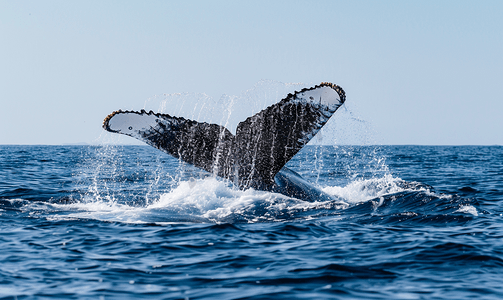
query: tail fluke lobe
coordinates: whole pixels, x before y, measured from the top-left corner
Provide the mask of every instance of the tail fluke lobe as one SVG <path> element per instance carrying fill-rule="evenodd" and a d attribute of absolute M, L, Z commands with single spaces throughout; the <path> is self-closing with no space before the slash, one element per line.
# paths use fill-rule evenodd
<path fill-rule="evenodd" d="M 206 171 L 214 173 L 219 176 L 224 177 L 229 177 L 227 173 L 232 172 L 225 167 L 233 165 L 229 160 L 232 146 L 233 136 L 226 128 L 218 125 L 198 122 L 182 118 L 175 117 L 165 114 L 142 111 L 138 112 L 134 111 L 123 111 L 119 110 L 106 117 L 103 124 L 103 128 L 110 132 L 118 133 L 130 136 L 142 141 L 160 150 Z"/>
<path fill-rule="evenodd" d="M 326 123 L 333 114 L 345 102 L 345 93 L 339 86 L 329 83 L 323 83 L 311 88 L 307 88 L 289 95 L 277 103 L 248 118 L 238 125 L 235 139 L 236 157 L 238 161 L 239 177 L 244 187 L 254 182 L 259 182 L 270 185 L 274 185 L 274 177 L 283 167 L 301 148 L 307 144 Z"/>

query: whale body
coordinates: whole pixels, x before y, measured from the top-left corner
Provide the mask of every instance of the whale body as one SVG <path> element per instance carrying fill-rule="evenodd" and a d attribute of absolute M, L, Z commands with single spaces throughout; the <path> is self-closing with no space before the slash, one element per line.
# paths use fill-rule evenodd
<path fill-rule="evenodd" d="M 329 200 L 333 198 L 305 180 L 297 173 L 284 165 L 307 144 L 326 123 L 335 112 L 345 101 L 345 91 L 335 84 L 325 82 L 310 88 L 306 88 L 288 95 L 277 103 L 268 107 L 238 124 L 235 136 L 223 126 L 153 112 L 139 111 L 116 111 L 107 116 L 102 124 L 106 131 L 127 135 L 142 141 L 174 157 L 220 177 L 230 180 L 241 189 L 252 188 L 280 193 L 290 197 L 312 202 Z"/>

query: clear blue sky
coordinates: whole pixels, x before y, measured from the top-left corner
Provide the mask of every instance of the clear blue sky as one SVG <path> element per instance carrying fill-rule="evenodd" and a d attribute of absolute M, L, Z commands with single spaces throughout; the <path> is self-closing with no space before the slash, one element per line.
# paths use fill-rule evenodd
<path fill-rule="evenodd" d="M 193 1 L 17 1 L 1 0 L 0 9 L 0 144 L 58 144 L 84 142 L 95 143 L 102 134 L 101 123 L 107 114 L 120 108 L 142 108 L 147 98 L 166 93 L 188 92 L 205 93 L 218 100 L 222 94 L 239 95 L 264 79 L 282 82 L 318 83 L 326 80 L 341 85 L 347 92 L 347 104 L 352 112 L 370 125 L 380 144 L 427 144 L 432 145 L 503 144 L 503 1 Z"/>

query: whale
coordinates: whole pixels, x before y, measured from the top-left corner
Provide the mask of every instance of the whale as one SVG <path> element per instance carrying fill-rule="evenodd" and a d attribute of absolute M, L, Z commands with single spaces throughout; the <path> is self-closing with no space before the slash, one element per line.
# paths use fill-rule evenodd
<path fill-rule="evenodd" d="M 121 110 L 114 111 L 105 118 L 103 124 L 104 130 L 132 137 L 176 158 L 212 174 L 230 181 L 237 187 L 244 190 L 250 188 L 278 193 L 294 198 L 310 202 L 334 200 L 334 198 L 303 178 L 301 175 L 285 166 L 319 131 L 346 100 L 345 92 L 339 85 L 323 81 L 321 84 L 299 90 L 289 94 L 281 100 L 239 123 L 235 135 L 223 126 L 144 110 L 137 111 Z"/>

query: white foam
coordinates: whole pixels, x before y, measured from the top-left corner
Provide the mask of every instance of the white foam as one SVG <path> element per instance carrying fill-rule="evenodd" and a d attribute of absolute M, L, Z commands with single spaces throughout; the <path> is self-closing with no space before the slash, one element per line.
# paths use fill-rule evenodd
<path fill-rule="evenodd" d="M 251 189 L 241 190 L 229 186 L 229 183 L 213 178 L 200 179 L 200 180 L 181 182 L 180 185 L 168 193 L 161 195 L 160 199 L 155 203 L 149 206 L 150 209 L 170 208 L 175 210 L 179 213 L 191 214 L 215 221 L 221 220 L 232 215 L 246 215 L 250 217 L 249 222 L 253 222 L 266 219 L 269 220 L 274 220 L 274 215 L 281 211 L 306 210 L 333 205 L 321 202 L 310 203 L 297 199 L 291 198 L 281 194 Z"/>
<path fill-rule="evenodd" d="M 262 200 L 281 195 L 250 189 L 243 191 L 230 187 L 228 182 L 211 177 L 208 178 L 181 182 L 179 185 L 168 193 L 161 195 L 158 201 L 148 206 L 151 209 L 168 207 L 174 209 L 180 212 L 195 214 L 205 217 L 213 218 L 223 217 L 237 210 L 241 210 L 252 205 L 253 201 Z"/>
<path fill-rule="evenodd" d="M 217 179 L 212 177 L 207 178 L 180 182 L 176 187 L 169 192 L 161 195 L 149 205 L 140 207 L 117 203 L 112 199 L 104 197 L 98 197 L 80 203 L 64 204 L 47 204 L 62 213 L 49 215 L 50 219 L 92 219 L 133 223 L 163 222 L 167 220 L 186 219 L 194 218 L 194 220 L 219 222 L 224 221 L 229 217 L 242 217 L 242 220 L 249 222 L 268 221 L 276 221 L 285 220 L 284 216 L 291 213 L 323 209 L 335 210 L 346 208 L 348 204 L 338 201 L 308 202 L 288 197 L 281 194 L 249 189 L 243 191 L 234 187 L 227 181 Z"/>
<path fill-rule="evenodd" d="M 472 214 L 474 216 L 478 216 L 478 213 L 476 208 L 470 205 L 465 205 L 463 206 L 462 206 L 457 210 L 455 212 L 465 213 Z"/>
<path fill-rule="evenodd" d="M 364 202 L 391 193 L 399 192 L 405 190 L 397 185 L 401 180 L 390 175 L 382 178 L 355 181 L 344 187 L 332 186 L 323 188 L 324 191 L 344 201 L 308 202 L 288 197 L 281 194 L 255 190 L 254 189 L 240 190 L 231 186 L 229 182 L 210 177 L 202 179 L 183 181 L 176 187 L 169 192 L 161 195 L 151 204 L 144 207 L 135 207 L 116 203 L 112 201 L 98 201 L 63 205 L 59 206 L 79 211 L 65 216 L 80 218 L 94 218 L 104 220 L 114 220 L 126 222 L 143 222 L 150 216 L 162 213 L 191 216 L 219 222 L 229 216 L 242 214 L 251 217 L 250 222 L 267 219 L 274 220 L 274 215 L 282 212 L 305 211 L 320 209 L 345 209 L 349 203 L 355 203 Z M 263 213 L 252 214 L 260 208 Z"/>
<path fill-rule="evenodd" d="M 399 183 L 404 182 L 399 178 L 394 177 L 391 175 L 385 175 L 384 177 L 353 181 L 344 187 L 335 186 L 331 186 L 323 188 L 323 191 L 333 196 L 338 197 L 349 203 L 358 203 L 363 202 L 389 194 L 404 191 L 405 189 L 399 186 Z"/>
<path fill-rule="evenodd" d="M 68 213 L 61 215 L 53 215 L 49 217 L 52 219 L 94 219 L 108 221 L 115 221 L 131 223 L 143 223 L 142 216 L 145 212 L 145 208 L 132 206 L 121 204 L 111 201 L 95 201 L 91 202 L 84 202 L 68 204 L 52 204 L 54 208 L 56 208 L 62 211 L 66 211 Z"/>
<path fill-rule="evenodd" d="M 111 198 L 97 196 L 93 199 L 87 198 L 83 202 L 68 204 L 45 204 L 55 209 L 66 213 L 58 215 L 51 215 L 50 219 L 95 219 L 109 221 L 115 221 L 131 223 L 160 222 L 166 219 L 174 219 L 178 216 L 191 216 L 201 220 L 218 221 L 233 214 L 250 214 L 254 209 L 257 203 L 268 203 L 270 207 L 275 208 L 271 204 L 285 201 L 304 202 L 300 200 L 290 198 L 281 194 L 273 193 L 251 189 L 243 191 L 232 187 L 229 182 L 209 177 L 207 178 L 180 182 L 180 184 L 169 192 L 161 195 L 149 205 L 142 207 L 119 204 Z M 30 210 L 35 209 L 31 206 Z M 47 208 L 41 210 L 47 211 Z"/>

